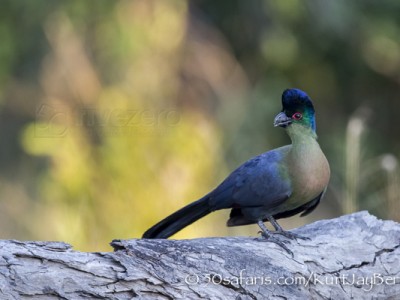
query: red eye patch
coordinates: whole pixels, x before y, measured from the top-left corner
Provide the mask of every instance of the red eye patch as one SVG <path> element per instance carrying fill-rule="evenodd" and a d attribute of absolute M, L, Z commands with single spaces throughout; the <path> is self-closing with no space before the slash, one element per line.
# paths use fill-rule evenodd
<path fill-rule="evenodd" d="M 292 119 L 297 120 L 301 120 L 303 116 L 302 115 L 300 112 L 297 112 L 292 115 Z"/>

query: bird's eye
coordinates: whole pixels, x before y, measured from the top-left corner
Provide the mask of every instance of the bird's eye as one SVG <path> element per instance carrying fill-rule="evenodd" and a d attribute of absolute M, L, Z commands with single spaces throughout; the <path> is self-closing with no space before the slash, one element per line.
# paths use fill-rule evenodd
<path fill-rule="evenodd" d="M 292 115 L 292 119 L 297 120 L 301 120 L 302 118 L 302 114 L 298 112 L 297 112 Z"/>

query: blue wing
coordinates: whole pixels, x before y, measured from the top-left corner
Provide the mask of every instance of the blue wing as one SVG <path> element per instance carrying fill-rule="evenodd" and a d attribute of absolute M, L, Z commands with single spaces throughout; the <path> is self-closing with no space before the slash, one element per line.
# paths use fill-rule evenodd
<path fill-rule="evenodd" d="M 213 210 L 228 208 L 241 208 L 262 207 L 265 209 L 276 207 L 286 200 L 291 195 L 291 184 L 288 176 L 287 171 L 284 167 L 283 160 L 292 146 L 289 145 L 266 152 L 249 160 L 235 170 L 213 191 L 209 195 L 209 203 Z"/>

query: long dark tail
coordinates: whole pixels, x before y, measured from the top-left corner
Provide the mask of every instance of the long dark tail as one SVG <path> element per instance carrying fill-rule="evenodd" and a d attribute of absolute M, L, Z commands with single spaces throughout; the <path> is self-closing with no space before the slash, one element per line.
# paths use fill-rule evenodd
<path fill-rule="evenodd" d="M 211 212 L 210 206 L 208 202 L 208 196 L 206 196 L 184 207 L 161 221 L 149 229 L 143 234 L 143 238 L 167 238 L 199 219 L 205 216 Z"/>

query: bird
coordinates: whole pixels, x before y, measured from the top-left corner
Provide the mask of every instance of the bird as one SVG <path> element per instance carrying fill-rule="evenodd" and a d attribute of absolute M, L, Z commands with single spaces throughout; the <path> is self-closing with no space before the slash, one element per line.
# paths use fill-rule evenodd
<path fill-rule="evenodd" d="M 276 116 L 274 120 L 274 127 L 283 127 L 291 140 L 291 144 L 268 151 L 250 159 L 236 169 L 213 190 L 200 199 L 189 204 L 159 222 L 146 231 L 142 237 L 146 239 L 167 238 L 189 225 L 212 212 L 223 209 L 231 209 L 229 218 L 227 222 L 227 227 L 256 224 L 260 227 L 261 238 L 277 244 L 293 255 L 283 241 L 276 237 L 276 234 L 292 239 L 308 239 L 292 232 L 286 231 L 278 224 L 277 219 L 286 218 L 302 213 L 300 216 L 306 216 L 316 208 L 325 194 L 330 178 L 330 168 L 327 160 L 317 141 L 315 111 L 311 98 L 302 90 L 294 88 L 284 90 L 282 97 L 282 109 Z M 276 231 L 270 230 L 264 225 L 268 220 Z"/>

